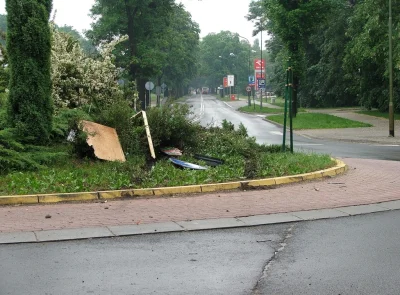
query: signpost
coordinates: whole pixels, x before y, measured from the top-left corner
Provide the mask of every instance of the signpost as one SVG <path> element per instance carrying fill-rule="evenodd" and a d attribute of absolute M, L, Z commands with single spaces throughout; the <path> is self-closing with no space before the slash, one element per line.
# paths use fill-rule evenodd
<path fill-rule="evenodd" d="M 251 86 L 247 86 L 246 89 L 248 96 L 248 105 L 250 108 L 251 104 L 251 100 L 250 96 L 251 98 L 251 93 L 252 89 Z"/>
<path fill-rule="evenodd" d="M 154 83 L 150 81 L 148 81 L 147 83 L 146 81 L 145 87 L 147 91 L 148 89 L 149 93 L 149 103 L 151 106 L 151 90 L 155 89 L 154 88 Z M 147 101 L 145 98 L 145 110 L 147 107 Z"/>
<path fill-rule="evenodd" d="M 232 98 L 232 88 L 234 85 L 234 75 L 229 75 L 227 76 L 228 84 L 228 85 L 230 89 L 230 95 Z"/>

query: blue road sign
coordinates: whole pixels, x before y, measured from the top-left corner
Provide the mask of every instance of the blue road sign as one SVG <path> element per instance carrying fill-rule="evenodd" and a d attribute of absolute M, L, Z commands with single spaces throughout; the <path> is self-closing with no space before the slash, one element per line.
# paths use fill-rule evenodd
<path fill-rule="evenodd" d="M 258 85 L 258 89 L 265 89 L 266 87 L 266 80 L 263 78 L 259 78 L 257 79 Z"/>
<path fill-rule="evenodd" d="M 250 85 L 254 85 L 255 83 L 255 77 L 253 76 L 248 76 L 248 81 Z"/>

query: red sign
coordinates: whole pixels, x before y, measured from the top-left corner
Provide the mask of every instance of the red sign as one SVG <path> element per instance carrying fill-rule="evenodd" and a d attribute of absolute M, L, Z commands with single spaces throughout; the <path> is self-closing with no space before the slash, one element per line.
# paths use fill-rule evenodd
<path fill-rule="evenodd" d="M 255 59 L 254 62 L 254 69 L 257 70 L 265 70 L 265 59 Z"/>
<path fill-rule="evenodd" d="M 223 79 L 223 85 L 226 89 L 228 86 L 228 79 L 229 78 L 225 77 Z"/>

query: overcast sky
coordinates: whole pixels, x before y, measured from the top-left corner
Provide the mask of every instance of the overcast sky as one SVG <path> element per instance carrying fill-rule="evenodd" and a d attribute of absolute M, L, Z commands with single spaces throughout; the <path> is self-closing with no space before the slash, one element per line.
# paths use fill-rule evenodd
<path fill-rule="evenodd" d="M 228 30 L 247 38 L 252 44 L 254 39 L 258 37 L 252 38 L 253 25 L 244 18 L 248 11 L 248 7 L 251 0 L 176 0 L 177 3 L 181 1 L 192 15 L 192 19 L 199 24 L 201 31 L 201 38 L 212 32 L 218 33 L 222 30 Z M 88 15 L 90 9 L 95 0 L 53 0 L 53 12 L 57 10 L 55 21 L 59 26 L 68 25 L 73 27 L 77 30 L 81 32 L 86 29 L 90 28 L 91 19 Z M 0 13 L 5 14 L 5 0 L 0 0 Z"/>

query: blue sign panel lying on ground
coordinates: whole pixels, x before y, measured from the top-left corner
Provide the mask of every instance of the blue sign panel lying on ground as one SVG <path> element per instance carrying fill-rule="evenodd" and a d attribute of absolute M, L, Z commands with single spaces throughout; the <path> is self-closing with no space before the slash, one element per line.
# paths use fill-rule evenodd
<path fill-rule="evenodd" d="M 174 164 L 181 167 L 186 168 L 198 170 L 207 170 L 207 168 L 194 164 L 179 160 L 175 158 L 169 158 L 170 161 Z"/>

